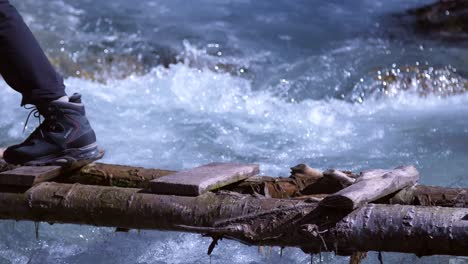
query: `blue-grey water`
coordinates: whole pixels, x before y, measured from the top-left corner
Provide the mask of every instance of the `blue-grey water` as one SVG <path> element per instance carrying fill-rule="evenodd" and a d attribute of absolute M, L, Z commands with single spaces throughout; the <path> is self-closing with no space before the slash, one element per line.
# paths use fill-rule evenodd
<path fill-rule="evenodd" d="M 299 163 L 307 163 L 320 169 L 332 167 L 357 171 L 370 168 L 389 168 L 404 164 L 415 164 L 421 172 L 423 184 L 468 187 L 468 95 L 462 92 L 467 89 L 468 43 L 440 41 L 414 32 L 409 21 L 396 17 L 407 9 L 433 2 L 425 0 L 357 0 L 353 1 L 283 0 L 132 0 L 97 1 L 85 0 L 13 0 L 52 60 L 66 77 L 67 91 L 83 93 L 89 117 L 98 135 L 100 145 L 108 151 L 103 162 L 172 169 L 183 169 L 214 161 L 260 162 L 264 174 L 288 176 L 289 167 Z M 210 239 L 192 234 L 151 231 L 116 233 L 112 229 L 72 225 L 40 225 L 37 241 L 33 222 L 0 221 L 0 263 L 301 263 L 320 262 L 319 257 L 305 254 L 299 249 L 285 248 L 281 257 L 280 249 L 250 247 L 231 241 L 221 241 L 210 259 L 206 254 Z M 20 96 L 0 81 L 0 148 L 19 141 L 28 136 L 21 131 L 28 111 L 19 109 Z M 467 263 L 468 259 L 443 256 L 419 258 L 411 254 L 383 253 L 385 263 Z M 347 263 L 349 258 L 323 254 L 325 263 Z M 364 263 L 377 263 L 377 254 L 373 251 Z"/>

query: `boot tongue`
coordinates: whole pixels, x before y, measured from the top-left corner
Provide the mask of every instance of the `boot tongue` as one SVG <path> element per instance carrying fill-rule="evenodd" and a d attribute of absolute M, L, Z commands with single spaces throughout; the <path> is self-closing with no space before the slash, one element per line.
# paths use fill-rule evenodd
<path fill-rule="evenodd" d="M 49 109 L 50 105 L 58 102 L 59 103 L 66 103 L 70 101 L 68 96 L 64 96 L 59 98 L 55 100 L 54 100 L 49 103 L 45 104 L 36 105 L 36 107 L 41 115 L 44 117 L 46 117 L 48 112 L 48 107 Z"/>
<path fill-rule="evenodd" d="M 70 101 L 68 96 L 64 96 L 62 97 L 61 97 L 51 102 L 68 102 Z"/>
<path fill-rule="evenodd" d="M 75 93 L 69 98 L 69 102 L 76 103 L 82 103 L 81 98 L 81 94 L 77 93 Z"/>

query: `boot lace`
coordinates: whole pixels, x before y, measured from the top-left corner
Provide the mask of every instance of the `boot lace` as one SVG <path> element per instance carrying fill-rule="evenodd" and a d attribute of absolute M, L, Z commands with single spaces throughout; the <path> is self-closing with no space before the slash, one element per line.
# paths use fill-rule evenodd
<path fill-rule="evenodd" d="M 43 131 L 44 128 L 46 132 L 47 131 L 52 131 L 57 130 L 56 122 L 56 114 L 55 112 L 57 109 L 53 107 L 49 107 L 47 110 L 46 114 L 43 121 L 41 120 L 41 116 L 42 116 L 38 108 L 34 105 L 30 106 L 24 106 L 25 109 L 30 110 L 31 110 L 28 115 L 23 128 L 23 134 L 27 128 L 28 123 L 31 117 L 32 116 L 38 119 L 38 121 L 39 125 L 37 129 L 38 129 L 42 137 L 45 138 Z"/>
<path fill-rule="evenodd" d="M 38 120 L 39 125 L 38 128 L 43 138 L 44 136 L 41 126 L 42 125 L 41 116 L 41 115 L 38 109 L 35 105 L 31 105 L 33 106 L 24 106 L 25 109 L 30 110 L 31 110 L 28 115 L 23 128 L 23 134 L 27 128 L 28 123 L 30 119 L 31 115 L 35 118 L 39 119 Z"/>

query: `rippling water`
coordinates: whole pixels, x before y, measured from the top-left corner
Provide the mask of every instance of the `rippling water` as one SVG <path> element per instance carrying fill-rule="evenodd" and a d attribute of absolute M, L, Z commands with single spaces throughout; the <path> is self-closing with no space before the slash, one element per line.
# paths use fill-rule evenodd
<path fill-rule="evenodd" d="M 100 143 L 107 151 L 104 162 L 173 169 L 183 169 L 214 161 L 260 162 L 264 174 L 288 176 L 289 166 L 304 162 L 321 169 L 332 167 L 357 171 L 369 168 L 387 168 L 405 164 L 415 164 L 421 172 L 423 184 L 467 187 L 468 133 L 468 71 L 468 50 L 465 43 L 447 43 L 415 35 L 408 24 L 397 19 L 394 15 L 432 1 L 333 1 L 201 0 L 194 2 L 178 0 L 164 1 L 19 0 L 13 1 L 44 46 L 50 58 L 66 77 L 67 91 L 82 93 Z M 41 225 L 39 241 L 35 239 L 34 223 L 1 221 L 0 263 L 210 263 L 206 253 L 210 240 L 197 235 L 150 231 L 114 233 L 112 229 L 70 225 Z M 222 240 L 211 258 L 212 263 L 310 263 L 311 257 L 296 249 L 285 249 L 281 258 L 279 248 L 260 249 Z M 6 146 L 25 137 L 21 132 L 27 112 L 18 110 L 20 97 L 2 82 L 0 102 L 0 146 Z M 384 253 L 384 260 L 399 263 L 449 263 L 449 257 L 417 258 L 413 255 Z M 347 263 L 348 258 L 323 255 L 326 262 Z M 372 253 L 365 263 L 377 262 L 376 254 Z M 319 262 L 316 255 L 311 261 Z"/>

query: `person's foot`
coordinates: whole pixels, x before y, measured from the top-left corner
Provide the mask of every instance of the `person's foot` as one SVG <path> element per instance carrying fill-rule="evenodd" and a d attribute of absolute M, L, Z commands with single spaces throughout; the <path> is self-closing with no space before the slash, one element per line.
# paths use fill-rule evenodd
<path fill-rule="evenodd" d="M 104 152 L 98 149 L 95 134 L 88 121 L 85 115 L 85 109 L 82 103 L 80 94 L 75 94 L 67 100 L 62 98 L 51 102 L 45 105 L 36 106 L 38 113 L 44 117 L 44 121 L 36 129 L 23 143 L 17 145 L 11 146 L 5 150 L 3 157 L 5 161 L 12 164 L 25 165 L 67 165 L 77 161 L 86 160 L 95 160 L 99 159 L 103 156 Z"/>

